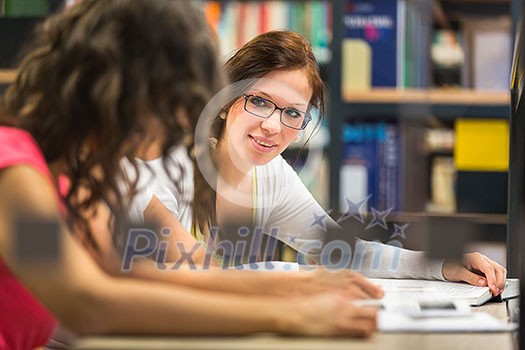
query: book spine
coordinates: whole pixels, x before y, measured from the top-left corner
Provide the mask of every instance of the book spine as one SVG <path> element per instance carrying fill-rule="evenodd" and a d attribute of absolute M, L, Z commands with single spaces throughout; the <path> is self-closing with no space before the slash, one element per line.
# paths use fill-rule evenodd
<path fill-rule="evenodd" d="M 397 45 L 398 31 L 397 33 L 398 18 L 397 0 L 387 0 L 361 1 L 357 0 L 348 2 L 346 14 L 344 16 L 345 31 L 346 29 L 345 38 L 361 42 L 368 46 L 371 53 L 368 64 L 365 63 L 363 69 L 371 69 L 371 87 L 397 87 Z M 353 46 L 359 53 L 363 51 L 357 45 Z M 352 79 L 352 76 L 347 76 L 346 79 Z M 353 56 L 350 51 L 348 56 Z"/>
<path fill-rule="evenodd" d="M 376 137 L 377 125 L 369 123 L 347 123 L 343 129 L 343 139 L 344 143 L 342 172 L 341 183 L 341 197 L 342 209 L 346 204 L 345 199 L 349 199 L 355 202 L 357 202 L 371 195 L 368 204 L 367 210 L 373 207 L 376 209 L 378 193 L 377 189 L 378 181 L 377 152 Z"/>
<path fill-rule="evenodd" d="M 384 163 L 386 175 L 385 182 L 386 182 L 385 189 L 385 207 L 381 210 L 386 210 L 392 208 L 396 211 L 399 207 L 398 198 L 399 197 L 398 193 L 399 169 L 398 170 L 399 162 L 399 156 L 398 133 L 397 125 L 392 123 L 386 126 L 385 152 L 384 155 Z"/>

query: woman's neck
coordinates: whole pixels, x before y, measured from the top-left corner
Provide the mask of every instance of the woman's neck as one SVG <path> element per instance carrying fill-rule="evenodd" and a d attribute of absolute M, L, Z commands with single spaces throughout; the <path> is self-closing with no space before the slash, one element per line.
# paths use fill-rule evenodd
<path fill-rule="evenodd" d="M 248 174 L 250 174 L 253 168 L 253 165 L 247 164 L 237 158 L 239 158 L 235 152 L 236 151 L 230 152 L 228 143 L 219 141 L 215 149 L 216 165 L 222 180 L 226 182 L 229 186 L 236 187 L 241 184 Z"/>

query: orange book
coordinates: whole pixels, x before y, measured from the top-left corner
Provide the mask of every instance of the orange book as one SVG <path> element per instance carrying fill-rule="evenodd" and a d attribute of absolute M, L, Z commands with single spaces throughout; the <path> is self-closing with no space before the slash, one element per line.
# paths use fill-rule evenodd
<path fill-rule="evenodd" d="M 213 29 L 216 35 L 217 33 L 218 35 L 218 29 L 220 21 L 221 15 L 221 6 L 220 2 L 216 1 L 210 1 L 205 4 L 204 8 L 204 12 L 207 20 L 209 24 Z"/>

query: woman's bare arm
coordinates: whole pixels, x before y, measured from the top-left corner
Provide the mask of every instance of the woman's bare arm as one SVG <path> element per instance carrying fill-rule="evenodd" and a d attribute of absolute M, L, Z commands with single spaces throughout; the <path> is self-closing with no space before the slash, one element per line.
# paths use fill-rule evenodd
<path fill-rule="evenodd" d="M 183 334 L 241 334 L 262 331 L 272 331 L 296 334 L 336 334 L 369 335 L 375 328 L 375 312 L 355 306 L 332 295 L 290 301 L 283 298 L 251 297 L 228 294 L 213 293 L 158 283 L 124 278 L 116 279 L 103 273 L 89 256 L 70 236 L 64 228 L 60 233 L 64 251 L 52 267 L 45 264 L 31 266 L 17 260 L 9 248 L 15 237 L 14 227 L 11 222 L 17 208 L 23 208 L 25 213 L 43 218 L 58 219 L 53 186 L 32 168 L 21 166 L 7 169 L 0 173 L 0 242 L 5 243 L 0 246 L 0 254 L 22 283 L 68 328 L 80 334 L 113 332 L 118 333 Z"/>
<path fill-rule="evenodd" d="M 310 267 L 313 271 L 286 272 L 239 271 L 235 270 L 218 268 L 213 264 L 202 264 L 205 258 L 205 252 L 201 246 L 184 228 L 168 209 L 154 197 L 145 215 L 163 227 L 169 227 L 172 234 L 165 238 L 168 242 L 168 252 L 172 250 L 171 257 L 180 256 L 178 242 L 182 243 L 185 253 L 189 253 L 195 246 L 199 247 L 197 255 L 193 254 L 183 264 L 177 264 L 177 260 L 166 259 L 172 263 L 158 263 L 148 258 L 136 258 L 131 262 L 129 270 L 123 263 L 122 257 L 113 250 L 111 243 L 111 235 L 107 227 L 107 223 L 110 215 L 106 207 L 102 206 L 96 211 L 96 216 L 89 217 L 94 234 L 100 247 L 97 260 L 106 271 L 118 276 L 136 277 L 213 291 L 254 295 L 293 296 L 307 295 L 327 291 L 339 291 L 351 298 L 357 299 L 378 298 L 382 297 L 382 291 L 359 274 L 350 270 L 345 270 L 336 272 L 328 271 L 321 267 Z M 179 242 L 179 237 L 184 238 L 186 236 L 185 240 Z"/>

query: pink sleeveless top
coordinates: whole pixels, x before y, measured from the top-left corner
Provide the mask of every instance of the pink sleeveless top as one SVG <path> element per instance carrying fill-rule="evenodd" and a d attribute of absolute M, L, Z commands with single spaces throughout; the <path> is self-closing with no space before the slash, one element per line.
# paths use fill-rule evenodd
<path fill-rule="evenodd" d="M 13 275 L 0 257 L 0 350 L 20 350 L 33 349 L 47 343 L 57 323 L 52 316 Z M 20 129 L 0 126 L 0 170 L 17 165 L 29 165 L 45 176 L 53 184 L 52 178 L 44 157 L 38 145 L 29 133 Z"/>

